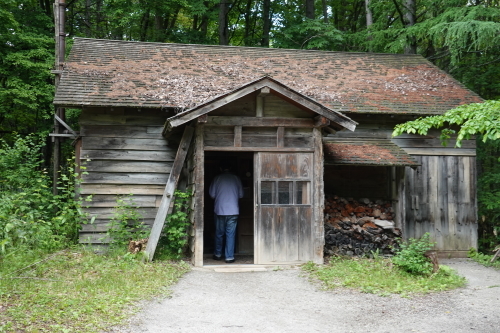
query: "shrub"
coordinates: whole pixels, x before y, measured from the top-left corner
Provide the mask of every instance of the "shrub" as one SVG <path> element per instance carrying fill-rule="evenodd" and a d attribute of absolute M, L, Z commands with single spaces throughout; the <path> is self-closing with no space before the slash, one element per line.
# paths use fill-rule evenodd
<path fill-rule="evenodd" d="M 107 236 L 110 238 L 110 246 L 113 248 L 124 248 L 131 238 L 132 239 L 136 240 L 148 237 L 149 231 L 141 220 L 142 216 L 134 205 L 132 194 L 127 197 L 121 196 L 117 196 L 115 213 L 110 223 L 110 227 L 107 232 Z"/>
<path fill-rule="evenodd" d="M 433 268 L 432 262 L 425 255 L 426 251 L 433 249 L 434 243 L 430 241 L 430 233 L 426 233 L 419 239 L 410 238 L 407 242 L 401 242 L 400 249 L 392 259 L 393 264 L 394 264 L 402 270 L 414 275 L 427 275 L 432 274 Z"/>
<path fill-rule="evenodd" d="M 46 171 L 41 167 L 42 161 L 41 154 L 44 144 L 44 135 L 37 136 L 31 135 L 26 137 L 17 136 L 12 147 L 4 141 L 0 141 L 0 250 L 2 254 L 19 247 L 24 247 L 49 251 L 65 247 L 76 240 L 81 212 L 79 205 L 79 201 L 75 199 L 74 184 L 75 176 L 73 168 L 68 168 L 61 173 L 60 194 L 55 197 L 52 193 L 51 181 Z"/>
<path fill-rule="evenodd" d="M 190 210 L 189 207 L 189 202 L 192 195 L 190 192 L 175 191 L 174 211 L 166 217 L 166 224 L 163 237 L 159 240 L 159 256 L 163 256 L 178 259 L 180 258 L 185 250 L 188 243 L 188 237 L 187 232 L 190 224 L 189 215 Z"/>

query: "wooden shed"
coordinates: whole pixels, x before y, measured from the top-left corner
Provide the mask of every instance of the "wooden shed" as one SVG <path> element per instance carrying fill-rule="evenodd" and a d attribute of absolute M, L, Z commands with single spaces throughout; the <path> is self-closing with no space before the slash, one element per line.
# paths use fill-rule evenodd
<path fill-rule="evenodd" d="M 456 256 L 477 245 L 475 179 L 475 144 L 473 140 L 464 143 L 461 149 L 441 147 L 436 133 L 424 137 L 407 135 L 391 139 L 393 125 L 416 117 L 441 113 L 460 104 L 482 101 L 479 97 L 418 55 L 374 54 L 132 42 L 77 38 L 65 66 L 54 102 L 59 107 L 82 108 L 77 154 L 79 161 L 86 164 L 87 174 L 82 176 L 81 193 L 93 195 L 87 211 L 95 223 L 82 225 L 81 242 L 101 243 L 114 210 L 116 195 L 131 194 L 145 223 L 161 229 L 175 188 L 193 190 L 192 227 L 190 232 L 193 263 L 201 267 L 213 248 L 213 203 L 207 194 L 208 186 L 217 172 L 219 160 L 231 160 L 243 183 L 244 190 L 237 234 L 237 254 L 251 255 L 255 264 L 322 262 L 324 239 L 324 193 L 389 200 L 394 207 L 396 223 L 406 237 L 418 237 L 429 231 L 436 241 L 438 250 Z"/>

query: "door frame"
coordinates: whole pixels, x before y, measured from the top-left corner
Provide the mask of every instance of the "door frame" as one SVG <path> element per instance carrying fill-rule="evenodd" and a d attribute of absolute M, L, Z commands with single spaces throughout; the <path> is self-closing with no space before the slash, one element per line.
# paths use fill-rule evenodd
<path fill-rule="evenodd" d="M 194 193 L 192 206 L 193 210 L 194 227 L 190 235 L 194 238 L 191 247 L 193 255 L 192 262 L 195 267 L 203 267 L 203 254 L 204 244 L 203 240 L 204 232 L 204 162 L 205 158 L 204 145 L 204 123 L 198 123 L 196 126 L 196 131 L 194 143 L 193 187 Z M 313 155 L 314 159 L 313 163 L 314 173 L 312 184 L 313 196 L 314 203 L 313 208 L 312 235 L 313 262 L 319 264 L 323 263 L 324 230 L 323 220 L 324 200 L 323 165 L 323 154 L 322 137 L 320 128 L 314 126 L 313 131 L 313 140 L 314 144 Z M 260 150 L 257 148 L 253 150 L 255 159 L 255 153 L 263 151 L 268 152 L 275 151 L 272 149 Z M 311 149 L 296 149 L 290 149 L 290 152 L 297 152 L 304 151 L 311 152 Z M 275 152 L 287 152 L 287 150 L 279 147 Z M 254 186 L 254 197 L 258 189 Z M 236 147 L 233 151 L 240 151 Z M 257 202 L 254 200 L 254 207 Z M 254 224 L 254 234 L 256 232 Z M 256 250 L 254 247 L 254 254 Z"/>

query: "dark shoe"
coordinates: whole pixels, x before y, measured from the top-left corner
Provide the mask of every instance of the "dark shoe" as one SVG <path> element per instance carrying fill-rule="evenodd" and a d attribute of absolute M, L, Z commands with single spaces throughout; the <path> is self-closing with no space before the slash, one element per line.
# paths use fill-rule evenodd
<path fill-rule="evenodd" d="M 225 260 L 225 263 L 234 263 L 235 261 L 235 259 L 229 259 Z"/>
<path fill-rule="evenodd" d="M 222 256 L 219 257 L 215 255 L 213 255 L 213 259 L 218 261 L 222 260 Z"/>

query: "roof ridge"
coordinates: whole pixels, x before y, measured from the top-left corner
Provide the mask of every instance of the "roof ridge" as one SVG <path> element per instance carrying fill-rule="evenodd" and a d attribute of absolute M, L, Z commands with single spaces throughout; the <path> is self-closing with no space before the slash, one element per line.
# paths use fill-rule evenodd
<path fill-rule="evenodd" d="M 174 43 L 166 42 L 156 42 L 134 41 L 107 39 L 100 39 L 81 37 L 74 37 L 73 40 L 101 41 L 105 42 L 139 44 L 148 44 L 169 47 L 167 46 L 180 47 L 186 47 L 207 48 L 246 49 L 261 50 L 265 52 L 273 52 L 278 50 L 288 52 L 322 53 L 331 54 L 357 54 L 364 55 L 387 56 L 416 57 L 428 60 L 421 55 L 417 54 L 389 53 L 354 51 L 336 51 L 322 50 L 300 49 L 263 47 L 253 46 L 241 46 L 227 45 L 205 44 Z"/>

